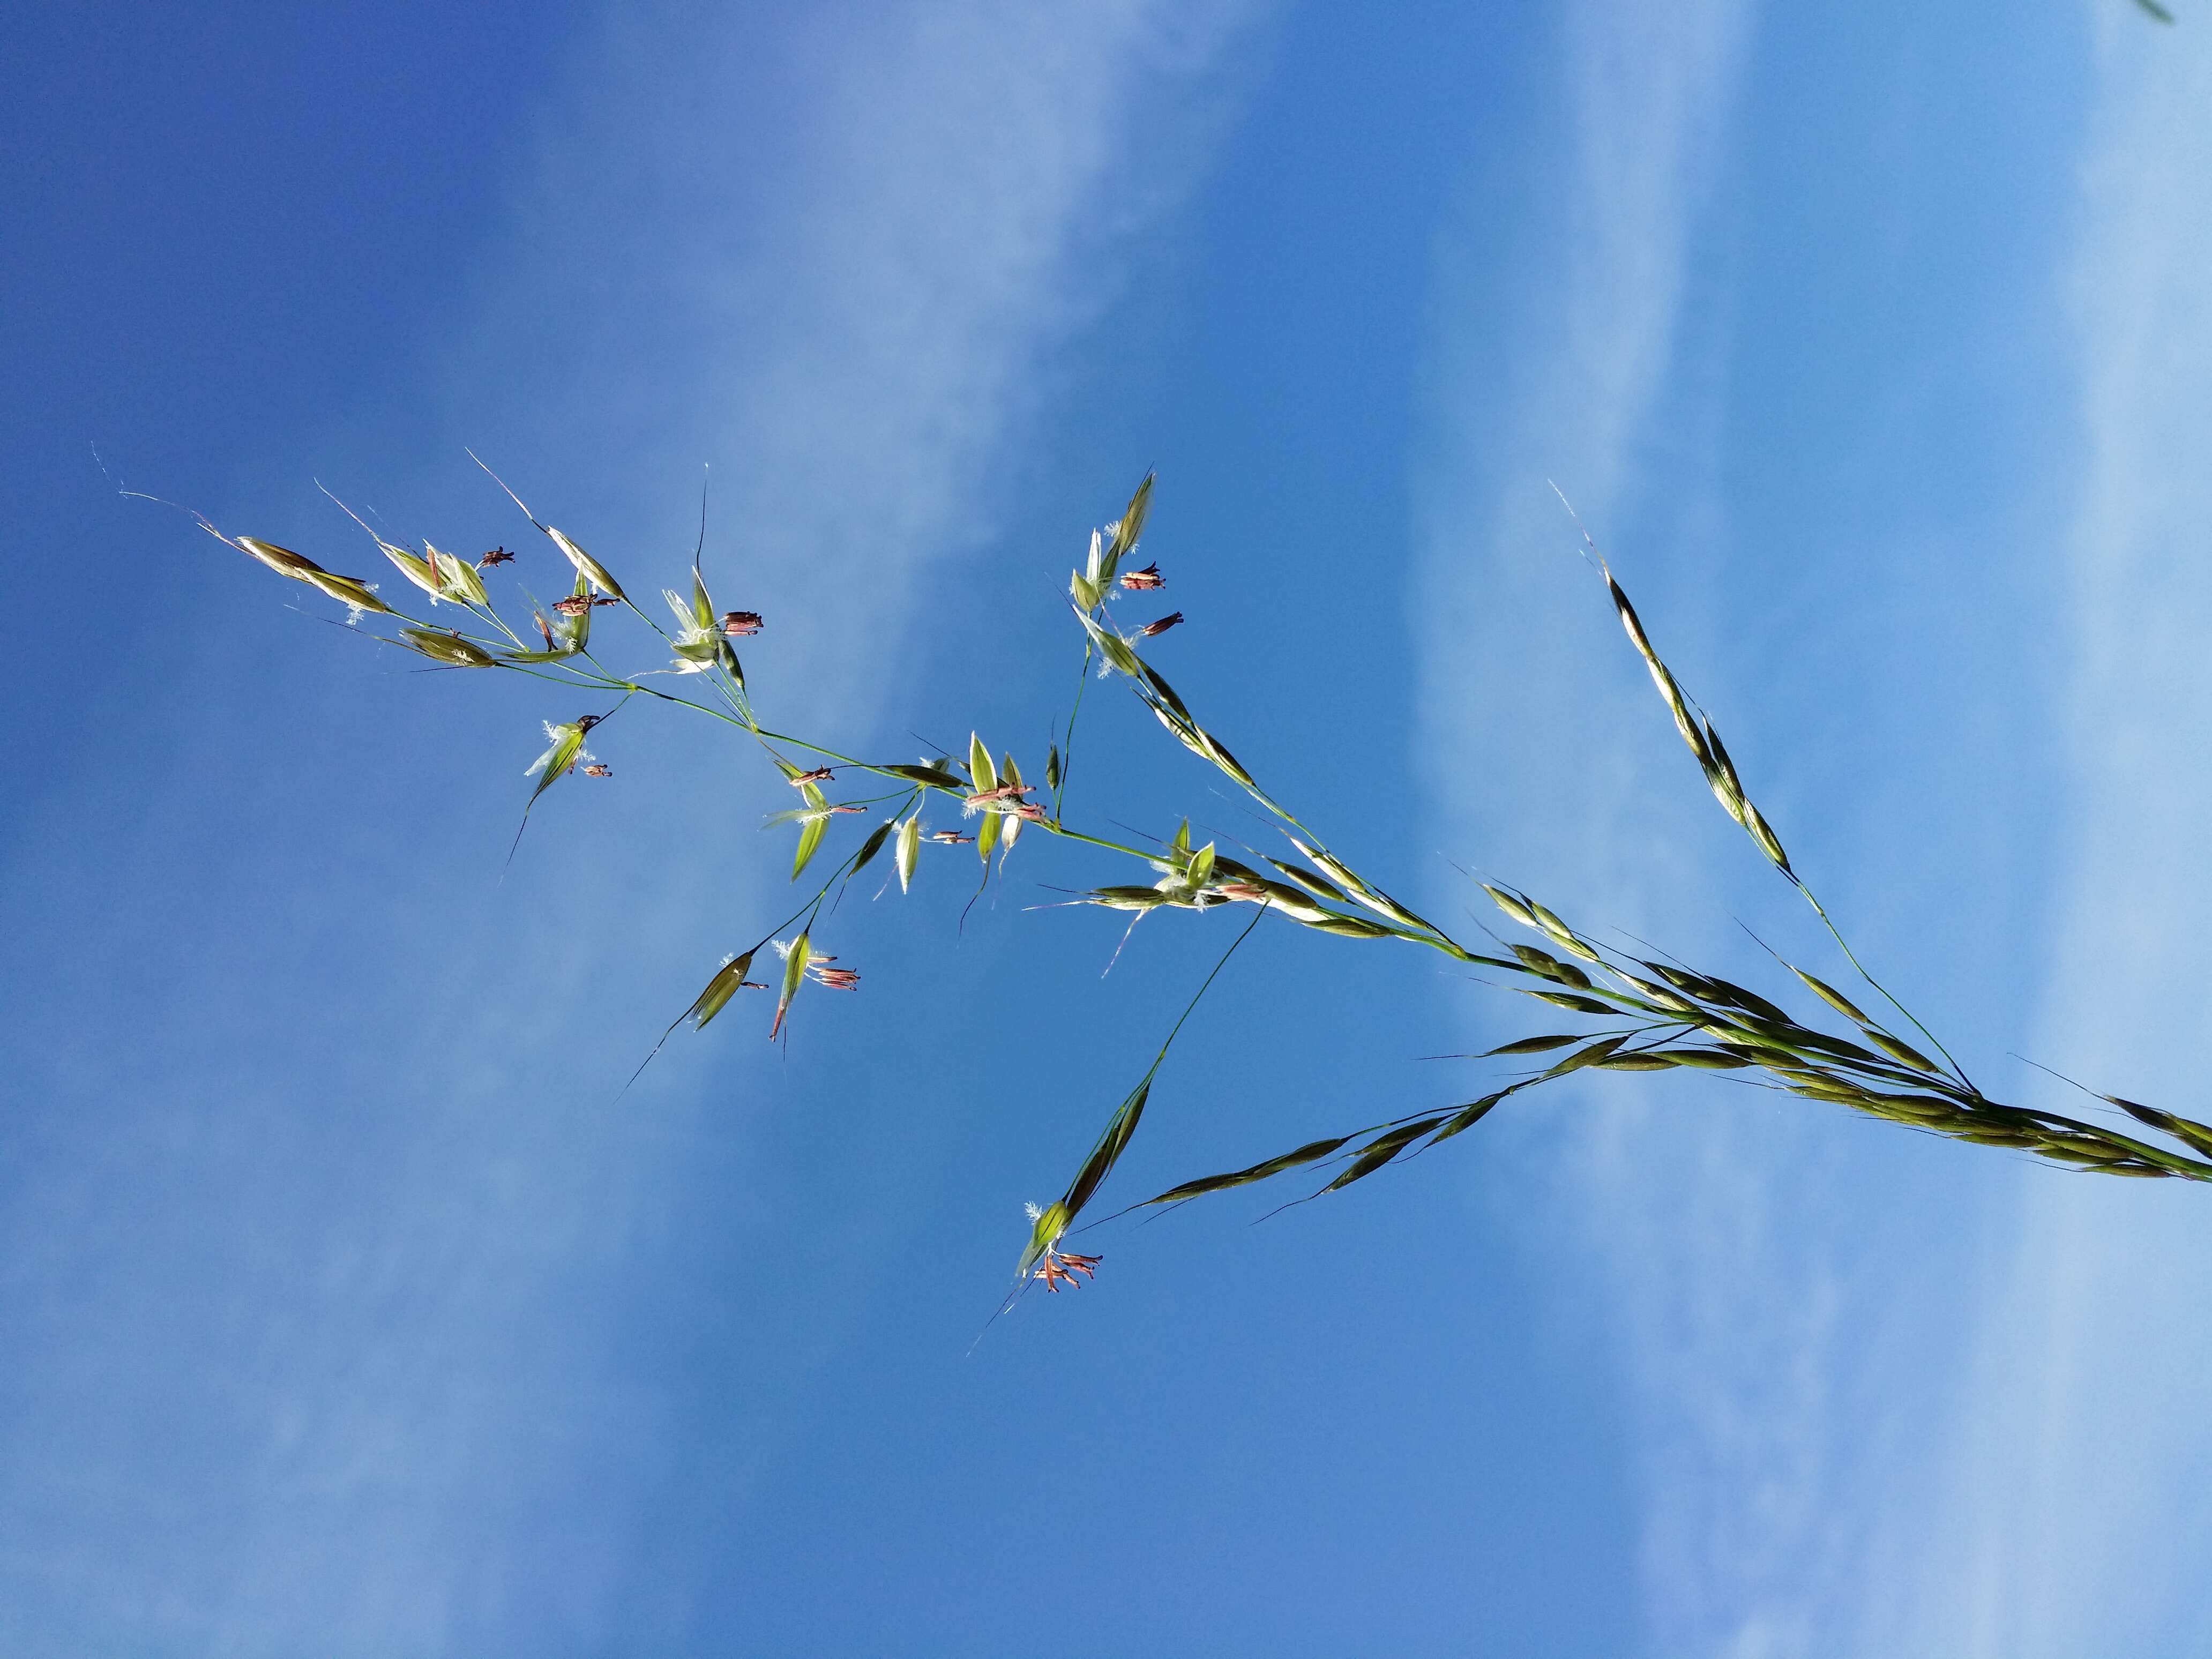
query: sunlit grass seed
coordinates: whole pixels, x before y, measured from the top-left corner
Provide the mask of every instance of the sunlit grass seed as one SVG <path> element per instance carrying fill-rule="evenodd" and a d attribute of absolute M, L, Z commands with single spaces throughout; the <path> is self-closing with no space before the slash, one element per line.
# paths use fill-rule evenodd
<path fill-rule="evenodd" d="M 458 634 L 411 626 L 401 629 L 403 640 L 411 649 L 443 665 L 454 667 L 477 668 L 498 666 L 499 659 L 489 652 Z"/>
<path fill-rule="evenodd" d="M 763 985 L 753 985 L 746 979 L 756 952 L 748 951 L 726 963 L 714 975 L 683 1018 L 702 1030 L 715 1017 L 740 988 L 769 988 Z"/>

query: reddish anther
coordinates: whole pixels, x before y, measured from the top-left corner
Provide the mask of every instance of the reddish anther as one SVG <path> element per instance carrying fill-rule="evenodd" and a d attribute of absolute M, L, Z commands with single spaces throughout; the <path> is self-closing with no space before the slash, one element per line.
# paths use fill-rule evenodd
<path fill-rule="evenodd" d="M 1048 1249 L 1034 1276 L 1042 1280 L 1048 1292 L 1056 1293 L 1061 1283 L 1074 1284 L 1074 1273 L 1079 1273 L 1087 1279 L 1095 1276 L 1095 1270 L 1102 1258 Z"/>

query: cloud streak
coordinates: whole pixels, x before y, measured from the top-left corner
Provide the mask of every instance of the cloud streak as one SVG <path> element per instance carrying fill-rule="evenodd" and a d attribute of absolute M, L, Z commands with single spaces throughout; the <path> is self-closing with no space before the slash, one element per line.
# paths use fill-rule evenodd
<path fill-rule="evenodd" d="M 2195 1653 L 2212 1639 L 2189 1563 L 2211 1449 L 2187 1414 L 2207 1364 L 2202 1193 L 2034 1171 L 1903 1222 L 1796 1119 L 1708 1104 L 1644 1116 L 1609 1088 L 1602 1116 L 1566 1130 L 1518 1127 L 1522 1176 L 1552 1177 L 1563 1221 L 1530 1241 L 1565 1328 L 1600 1324 L 1620 1364 L 1637 1480 L 1650 1650 L 1736 1655 Z M 1642 684 L 1579 571 L 1547 552 L 1567 540 L 1540 483 L 1556 476 L 1628 563 L 1628 585 L 1679 668 L 1709 660 L 1694 601 L 1712 569 L 1696 549 L 1718 509 L 1695 480 L 1713 464 L 1694 384 L 1699 204 L 1722 168 L 1711 111 L 1723 107 L 1748 9 L 1710 8 L 1683 16 L 1588 7 L 1566 26 L 1574 129 L 1550 240 L 1524 258 L 1511 347 L 1487 343 L 1495 319 L 1455 304 L 1479 243 L 1470 231 L 1445 250 L 1439 315 L 1455 368 L 1417 494 L 1425 511 L 1423 711 L 1440 830 L 1496 872 L 1673 946 L 1712 944 L 1694 894 L 1719 890 L 1696 848 L 1725 847 Z M 2197 573 L 2211 516 L 2212 214 L 2212 59 L 2197 32 L 2152 30 L 2125 8 L 2102 7 L 2094 108 L 2067 278 L 2080 336 L 2084 463 L 2062 612 L 2073 648 L 2018 688 L 2069 736 L 2073 777 L 2033 1053 L 2100 1085 L 2154 1101 L 2196 1102 L 2212 906 L 2195 878 L 2212 799 L 2197 754 L 2212 712 L 2201 663 L 2212 619 Z M 1663 453 L 1670 500 L 1645 486 Z M 1485 1193 L 1490 1212 L 1527 1188 Z"/>
<path fill-rule="evenodd" d="M 1443 845 L 1540 894 L 1571 897 L 1588 917 L 1691 950 L 1717 942 L 1706 904 L 1718 861 L 1742 853 L 1719 829 L 1588 573 L 1571 558 L 1574 532 L 1544 484 L 1556 477 L 1601 538 L 1635 550 L 1627 580 L 1679 666 L 1705 658 L 1694 599 L 1714 578 L 1713 410 L 1700 400 L 1715 285 L 1698 240 L 1724 172 L 1729 113 L 1754 8 L 1717 0 L 1688 7 L 1587 4 L 1569 9 L 1562 28 L 1567 124 L 1552 201 L 1508 286 L 1523 297 L 1503 322 L 1481 308 L 1484 237 L 1472 226 L 1444 246 L 1437 307 L 1449 388 L 1433 411 L 1437 440 L 1414 481 L 1422 531 L 1422 742 Z M 1524 1172 L 1549 1186 L 1557 1224 L 1531 1222 L 1530 1259 L 1547 1298 L 1600 1328 L 1621 1374 L 1641 1535 L 1644 1618 L 1654 1651 L 1767 1656 L 1812 1651 L 1850 1541 L 1828 1510 L 1840 1480 L 1831 1426 L 1850 1385 L 1839 1345 L 1850 1289 L 1802 1159 L 1797 1121 L 1645 1097 L 1608 1079 L 1604 1108 L 1569 1128 L 1518 1127 Z"/>
<path fill-rule="evenodd" d="M 678 1453 L 663 1429 L 671 1396 L 631 1370 L 619 1334 L 641 1291 L 621 1275 L 669 1256 L 665 1218 L 717 1179 L 729 1237 L 783 1239 L 753 1274 L 859 1273 L 854 1220 L 822 1269 L 778 1180 L 772 1132 L 742 1140 L 611 1121 L 596 1082 L 567 1060 L 590 1032 L 650 1029 L 657 989 L 611 977 L 606 942 L 652 938 L 708 965 L 727 941 L 696 898 L 696 822 L 726 807 L 690 769 L 665 821 L 526 842 L 540 894 L 608 892 L 605 902 L 535 903 L 497 945 L 466 936 L 470 884 L 392 868 L 373 817 L 329 825 L 266 781 L 269 891 L 330 891 L 314 961 L 347 963 L 343 1033 L 276 1034 L 294 999 L 242 1008 L 228 991 L 295 959 L 296 914 L 236 914 L 220 922 L 232 974 L 202 953 L 112 1045 L 60 1080 L 32 1121 L 59 1126 L 97 1106 L 100 1129 L 54 1130 L 53 1157 L 16 1175 L 8 1328 L 36 1345 L 13 1362 L 0 1630 L 16 1650 L 489 1651 L 641 1634 L 621 1595 L 647 1498 Z M 624 12 L 581 55 L 510 220 L 489 232 L 453 325 L 331 448 L 403 457 L 416 509 L 451 492 L 422 456 L 496 434 L 495 459 L 532 505 L 620 568 L 678 569 L 690 544 L 700 460 L 719 459 L 720 590 L 768 612 L 811 720 L 848 725 L 872 713 L 896 668 L 921 574 L 977 546 L 1005 495 L 994 482 L 1058 343 L 1111 301 L 1121 265 L 1202 162 L 1208 72 L 1244 9 L 1127 3 L 1047 17 L 1017 5 L 878 4 L 806 18 L 772 40 L 745 17 Z M 836 1316 L 768 1310 L 727 1410 L 756 1462 L 803 1424 L 807 1373 L 840 1340 Z M 749 846 L 714 894 L 723 918 L 774 878 Z M 398 877 L 371 908 L 348 902 L 334 871 Z M 623 767 L 676 755 L 685 736 L 627 736 Z M 654 1564 L 656 1612 L 680 1622 L 685 1589 Z M 641 873 L 616 890 L 592 876 L 617 865 Z"/>
<path fill-rule="evenodd" d="M 2203 1104 L 2203 984 L 2212 971 L 2212 902 L 2203 881 L 2203 830 L 2212 811 L 2203 756 L 2212 708 L 2203 664 L 2212 620 L 2201 571 L 2212 537 L 2212 53 L 2201 28 L 2151 29 L 2123 8 L 2099 18 L 2098 70 L 2069 278 L 2081 359 L 2083 458 L 2066 606 L 2075 628 L 2072 668 L 2052 684 L 2049 710 L 2071 739 L 2071 807 L 2039 1039 L 2068 1071 L 2105 1089 L 2187 1110 Z M 2203 1193 L 2073 1180 L 2027 1183 L 2010 1256 L 1978 1334 L 1976 1404 L 1951 1468 L 1937 1562 L 1954 1570 L 1921 1586 L 1919 1651 L 1998 1656 L 2198 1653 L 2212 1638 L 2198 1584 L 2203 1490 L 2212 1443 L 2192 1411 L 2212 1356 L 2203 1310 L 2212 1299 Z"/>

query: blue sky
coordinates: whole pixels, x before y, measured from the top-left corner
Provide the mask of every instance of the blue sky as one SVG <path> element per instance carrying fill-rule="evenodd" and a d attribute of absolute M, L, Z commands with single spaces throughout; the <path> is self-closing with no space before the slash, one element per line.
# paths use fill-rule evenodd
<path fill-rule="evenodd" d="M 1111 870 L 1029 842 L 962 927 L 970 865 L 927 861 L 912 897 L 849 896 L 830 946 L 866 975 L 855 997 L 809 996 L 784 1049 L 746 1005 L 616 1091 L 716 962 L 785 913 L 787 840 L 754 829 L 782 788 L 717 732 L 629 714 L 593 741 L 616 779 L 551 793 L 501 878 L 539 722 L 581 712 L 526 682 L 421 674 L 313 621 L 329 610 L 110 483 L 155 492 L 352 571 L 372 568 L 317 479 L 404 538 L 485 548 L 526 532 L 463 446 L 642 589 L 681 574 L 709 477 L 708 575 L 770 623 L 746 661 L 763 709 L 868 754 L 981 733 L 1030 762 L 1074 684 L 1063 572 L 1149 466 L 1161 481 L 1146 546 L 1189 621 L 1156 656 L 1237 752 L 1381 878 L 1456 918 L 1470 866 L 1715 968 L 1760 971 L 1736 919 L 1819 961 L 1809 921 L 1714 810 L 1582 562 L 1549 481 L 1568 492 L 1854 941 L 1998 1093 L 2067 1109 L 2014 1050 L 2136 1097 L 2197 1109 L 2212 921 L 2200 883 L 2212 426 L 2212 12 L 2161 29 L 2122 0 L 1796 11 L 1738 0 L 1394 9 L 1127 1 L 1040 12 L 1008 5 L 48 13 L 10 36 L 3 481 L 15 549 L 0 902 L 0 1647 L 21 1654 L 1230 1651 L 1774 1656 L 2191 1654 L 2204 1650 L 2206 1211 L 2194 1188 L 2081 1178 L 1705 1082 L 1620 1077 L 1531 1101 L 1402 1171 L 1256 1226 L 1264 1197 L 1098 1230 L 1099 1280 L 978 1332 L 1023 1238 L 1225 940 L 1223 915 L 1148 921 L 1108 977 L 1113 919 L 1038 905 Z M 1521 1034 L 1504 997 L 1378 947 L 1262 927 L 1180 1043 L 1108 1196 L 1122 1199 L 1474 1089 L 1478 1067 L 1419 1060 Z M 1097 817 L 1259 840 L 1258 826 L 1114 687 L 1098 687 L 1076 791 Z"/>

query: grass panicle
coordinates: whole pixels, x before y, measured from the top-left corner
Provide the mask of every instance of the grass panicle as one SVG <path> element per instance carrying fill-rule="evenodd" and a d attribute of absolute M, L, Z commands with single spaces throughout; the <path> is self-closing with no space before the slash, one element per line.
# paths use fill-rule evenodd
<path fill-rule="evenodd" d="M 1498 911 L 1527 938 L 1477 950 L 1402 902 L 1271 793 L 1146 654 L 1163 626 L 1124 629 L 1113 615 L 1116 599 L 1164 586 L 1159 562 L 1132 563 L 1151 517 L 1155 480 L 1148 473 L 1115 522 L 1092 532 L 1067 589 L 1082 648 L 1075 696 L 1065 720 L 1054 720 L 1038 785 L 972 731 L 964 755 L 880 761 L 763 725 L 731 641 L 769 627 L 758 612 L 718 610 L 704 571 L 705 520 L 687 591 L 664 589 L 673 629 L 632 603 L 611 570 L 498 483 L 557 555 L 562 597 L 549 606 L 530 597 L 520 562 L 502 547 L 473 562 L 432 546 L 399 548 L 355 518 L 429 614 L 421 615 L 282 544 L 201 526 L 229 548 L 343 605 L 356 630 L 447 668 L 506 672 L 550 683 L 562 700 L 593 699 L 605 711 L 549 722 L 522 811 L 524 827 L 555 783 L 578 772 L 611 776 L 584 746 L 586 737 L 634 701 L 684 708 L 767 761 L 783 802 L 765 827 L 796 829 L 789 878 L 804 893 L 790 914 L 728 957 L 646 1055 L 647 1065 L 682 1025 L 703 1031 L 744 988 L 758 953 L 772 946 L 782 959 L 769 1036 L 787 1035 L 805 981 L 851 990 L 860 976 L 815 943 L 844 886 L 889 848 L 901 895 L 913 893 L 928 848 L 974 847 L 988 887 L 1019 839 L 1033 832 L 1119 878 L 1091 879 L 1072 902 L 1131 917 L 1250 906 L 1249 917 L 1176 1018 L 1147 1067 L 1115 1107 L 1059 1200 L 1035 1212 L 1013 1294 L 1042 1279 L 1051 1290 L 1090 1276 L 1097 1259 L 1063 1252 L 1060 1243 L 1108 1181 L 1140 1127 L 1174 1041 L 1243 941 L 1262 920 L 1370 945 L 1414 944 L 1480 969 L 1497 988 L 1596 1023 L 1583 1031 L 1547 1030 L 1498 1044 L 1480 1059 L 1528 1067 L 1472 1100 L 1315 1139 L 1237 1170 L 1184 1181 L 1132 1207 L 1177 1204 L 1340 1164 L 1311 1196 L 1339 1192 L 1465 1133 L 1508 1098 L 1569 1078 L 1612 1073 L 1728 1073 L 1731 1080 L 1969 1144 L 2002 1147 L 2075 1170 L 2130 1177 L 2212 1181 L 2212 1127 L 2111 1094 L 2096 1097 L 2124 1118 L 2127 1128 L 1990 1099 L 1923 1024 L 1864 969 L 1754 801 L 1714 721 L 1689 694 L 1588 532 L 1582 538 L 1614 614 L 1712 796 L 1764 859 L 1809 902 L 1843 962 L 1872 994 L 1861 1000 L 1778 956 L 1787 994 L 1812 1003 L 1803 1018 L 1753 989 L 1670 961 L 1640 959 L 1600 943 L 1534 896 L 1498 881 L 1481 884 Z M 1092 667 L 1127 682 L 1138 706 L 1274 823 L 1285 846 L 1249 864 L 1192 836 L 1188 820 L 1150 847 L 1068 820 L 1070 770 Z M 645 624 L 660 666 L 617 669 L 592 620 L 605 607 Z M 483 574 L 513 562 L 517 596 L 501 597 Z M 928 828 L 932 805 L 971 829 Z M 854 795 L 853 778 L 884 787 Z"/>

